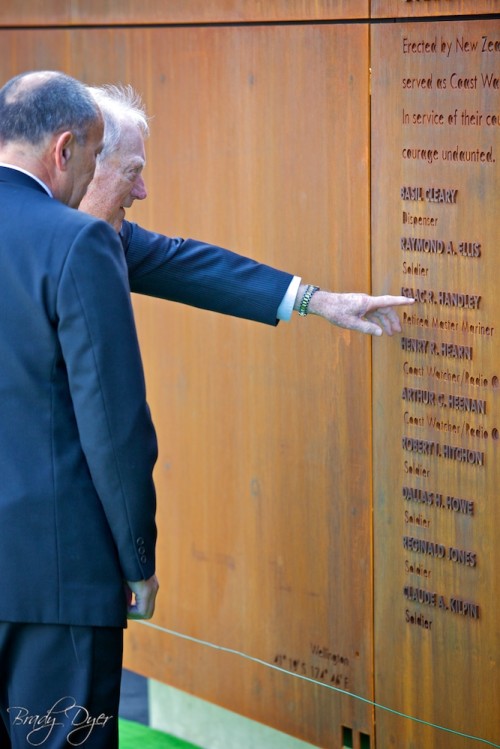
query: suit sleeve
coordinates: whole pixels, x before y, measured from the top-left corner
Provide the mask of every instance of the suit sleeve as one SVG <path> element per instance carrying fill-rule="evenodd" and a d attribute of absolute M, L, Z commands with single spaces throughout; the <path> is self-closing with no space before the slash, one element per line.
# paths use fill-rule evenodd
<path fill-rule="evenodd" d="M 122 249 L 115 233 L 103 222 L 92 221 L 80 231 L 69 252 L 58 286 L 58 334 L 67 371 L 71 395 L 82 447 L 96 491 L 101 501 L 111 533 L 114 538 L 125 580 L 148 579 L 155 571 L 155 492 L 152 473 L 157 454 L 156 439 L 146 400 L 144 378 Z"/>
<path fill-rule="evenodd" d="M 271 325 L 277 325 L 277 310 L 293 277 L 289 274 L 217 246 L 190 239 L 171 238 L 144 230 L 136 224 L 124 222 L 120 235 L 126 256 L 130 285 L 132 291 Z"/>

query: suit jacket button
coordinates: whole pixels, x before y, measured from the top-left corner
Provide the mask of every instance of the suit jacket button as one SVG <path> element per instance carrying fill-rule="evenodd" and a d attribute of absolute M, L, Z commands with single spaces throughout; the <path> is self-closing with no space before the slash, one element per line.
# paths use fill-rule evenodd
<path fill-rule="evenodd" d="M 140 546 L 144 545 L 145 542 L 143 537 L 138 537 L 136 541 L 136 543 L 139 547 Z"/>
<path fill-rule="evenodd" d="M 145 546 L 140 546 L 138 549 L 138 553 L 142 555 L 144 555 L 146 551 L 146 550 Z"/>
<path fill-rule="evenodd" d="M 147 560 L 147 559 L 146 555 L 142 555 L 140 559 L 140 560 L 142 564 L 146 564 Z"/>

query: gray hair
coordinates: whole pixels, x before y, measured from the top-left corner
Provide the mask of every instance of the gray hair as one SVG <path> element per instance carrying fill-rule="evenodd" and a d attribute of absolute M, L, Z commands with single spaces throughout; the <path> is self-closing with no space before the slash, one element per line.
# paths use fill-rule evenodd
<path fill-rule="evenodd" d="M 104 160 L 119 147 L 121 139 L 123 126 L 131 124 L 138 128 L 144 138 L 149 136 L 148 118 L 140 95 L 129 85 L 104 85 L 96 87 L 89 87 L 90 92 L 101 110 L 104 121 L 104 131 L 103 148 L 97 160 Z"/>
<path fill-rule="evenodd" d="M 73 133 L 78 143 L 82 144 L 86 142 L 89 128 L 101 118 L 99 110 L 84 84 L 69 76 L 58 71 L 31 71 L 17 76 L 8 81 L 0 90 L 0 142 L 24 141 L 36 146 L 40 145 L 48 136 L 68 131 Z"/>

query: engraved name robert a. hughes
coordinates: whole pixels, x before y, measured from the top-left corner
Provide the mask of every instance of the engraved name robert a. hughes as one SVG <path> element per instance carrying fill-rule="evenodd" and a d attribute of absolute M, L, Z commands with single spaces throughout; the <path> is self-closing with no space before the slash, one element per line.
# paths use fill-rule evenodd
<path fill-rule="evenodd" d="M 24 726 L 30 729 L 26 736 L 26 740 L 30 746 L 42 746 L 54 732 L 65 731 L 68 744 L 72 746 L 83 746 L 94 731 L 105 726 L 113 716 L 106 716 L 103 712 L 97 717 L 93 717 L 86 708 L 78 704 L 74 698 L 68 696 L 57 700 L 52 707 L 43 714 L 31 714 L 28 708 L 20 706 L 11 706 L 7 710 L 11 716 L 11 724 L 12 728 Z"/>

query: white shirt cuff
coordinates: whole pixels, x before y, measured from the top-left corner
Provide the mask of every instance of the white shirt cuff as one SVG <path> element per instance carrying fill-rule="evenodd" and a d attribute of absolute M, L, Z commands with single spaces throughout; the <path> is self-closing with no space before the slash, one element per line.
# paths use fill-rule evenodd
<path fill-rule="evenodd" d="M 302 280 L 301 277 L 294 276 L 277 310 L 277 319 L 284 321 L 289 321 L 292 316 L 294 305 L 298 290 Z"/>

